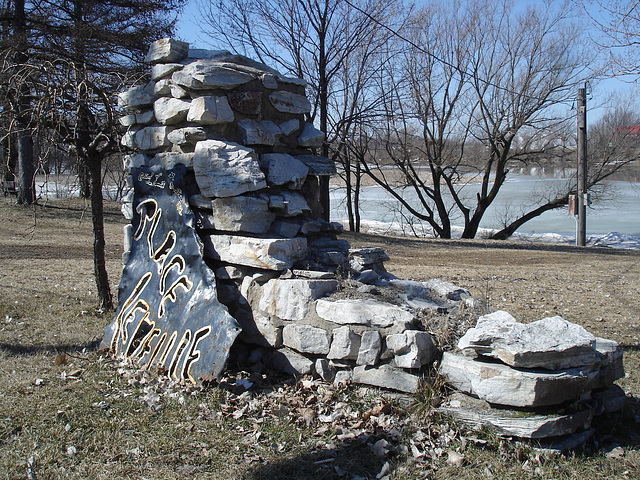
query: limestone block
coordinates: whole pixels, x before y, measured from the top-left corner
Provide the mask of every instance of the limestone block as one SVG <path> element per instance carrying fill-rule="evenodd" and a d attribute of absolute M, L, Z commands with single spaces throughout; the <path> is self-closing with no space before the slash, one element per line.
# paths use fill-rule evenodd
<path fill-rule="evenodd" d="M 596 339 L 582 327 L 568 322 L 559 316 L 551 317 L 527 324 L 518 323 L 508 312 L 499 311 L 479 318 L 476 327 L 468 330 L 458 343 L 460 349 L 471 349 L 482 355 L 499 359 L 508 365 L 520 368 L 542 368 L 553 370 L 581 366 L 593 366 L 601 361 L 594 347 Z"/>
<path fill-rule="evenodd" d="M 157 81 L 154 88 L 154 94 L 157 96 L 171 96 L 171 81 L 168 79 L 162 79 Z"/>
<path fill-rule="evenodd" d="M 152 43 L 148 52 L 145 58 L 145 62 L 153 64 L 162 63 L 170 63 L 177 62 L 185 58 L 188 52 L 189 44 L 170 38 L 163 38 Z"/>
<path fill-rule="evenodd" d="M 267 181 L 269 185 L 282 185 L 289 184 L 290 188 L 298 190 L 302 187 L 309 171 L 308 167 L 291 155 L 280 153 L 261 154 L 260 159 L 261 166 L 267 171 Z"/>
<path fill-rule="evenodd" d="M 278 126 L 274 123 L 270 121 L 258 121 L 251 119 L 243 119 L 236 122 L 240 132 L 243 144 L 250 145 L 275 145 L 277 137 L 282 134 Z"/>
<path fill-rule="evenodd" d="M 395 355 L 394 359 L 394 363 L 397 367 L 404 368 L 419 368 L 434 361 L 436 353 L 436 348 L 433 342 L 431 335 L 426 332 L 413 330 L 408 330 L 399 334 L 394 334 L 386 336 L 386 344 L 388 349 Z"/>
<path fill-rule="evenodd" d="M 578 368 L 565 369 L 556 371 L 515 369 L 504 364 L 473 359 L 460 355 L 444 352 L 440 368 L 440 372 L 453 387 L 494 404 L 522 407 L 538 407 L 556 405 L 577 398 L 586 391 L 590 390 L 590 384 L 597 376 L 597 371 Z"/>
<path fill-rule="evenodd" d="M 280 129 L 285 136 L 289 135 L 297 131 L 300 127 L 300 121 L 297 119 L 292 119 L 281 123 L 279 126 Z"/>
<path fill-rule="evenodd" d="M 536 414 L 522 415 L 522 412 L 502 408 L 498 409 L 491 407 L 488 403 L 461 393 L 455 393 L 440 407 L 438 411 L 470 425 L 474 428 L 478 428 L 487 426 L 496 430 L 499 435 L 513 437 L 537 439 L 562 436 L 571 434 L 581 429 L 586 429 L 590 427 L 593 416 L 593 409 L 589 408 L 573 413 L 559 415 L 555 414 L 545 415 Z"/>
<path fill-rule="evenodd" d="M 171 94 L 172 97 L 181 99 L 190 97 L 189 92 L 185 89 L 179 85 L 171 84 L 170 88 Z"/>
<path fill-rule="evenodd" d="M 356 366 L 353 371 L 353 382 L 363 384 L 396 390 L 409 393 L 416 393 L 419 383 L 419 378 L 418 376 L 387 365 L 381 365 L 376 367 Z"/>
<path fill-rule="evenodd" d="M 266 181 L 253 150 L 234 143 L 230 143 L 214 140 L 206 140 L 196 143 L 193 163 L 196 181 L 203 195 L 210 197 L 226 197 L 239 195 L 246 192 L 259 190 L 266 187 Z"/>
<path fill-rule="evenodd" d="M 311 148 L 317 148 L 321 147 L 323 143 L 325 138 L 325 133 L 317 129 L 310 123 L 306 123 L 302 131 L 297 140 L 299 146 Z"/>
<path fill-rule="evenodd" d="M 184 165 L 188 168 L 192 166 L 194 153 L 161 152 L 155 155 L 154 160 L 162 165 L 165 170 L 169 170 L 180 164 Z"/>
<path fill-rule="evenodd" d="M 371 330 L 362 332 L 360 346 L 356 361 L 357 365 L 374 365 L 378 362 L 382 345 L 381 336 L 379 332 L 375 330 Z"/>
<path fill-rule="evenodd" d="M 310 214 L 311 210 L 305 199 L 302 195 L 295 192 L 284 191 L 280 193 L 284 200 L 285 208 L 281 215 L 292 217 L 294 216 Z"/>
<path fill-rule="evenodd" d="M 154 96 L 146 91 L 146 87 L 141 86 L 131 88 L 127 91 L 118 94 L 118 107 L 138 109 L 152 105 L 154 100 Z"/>
<path fill-rule="evenodd" d="M 269 229 L 276 215 L 268 210 L 268 201 L 260 198 L 243 196 L 235 196 L 237 197 L 216 198 L 211 203 L 213 211 L 212 217 L 214 228 L 218 230 L 236 232 L 240 231 L 252 233 L 266 233 Z"/>
<path fill-rule="evenodd" d="M 194 144 L 199 141 L 207 139 L 207 133 L 205 129 L 201 127 L 185 127 L 183 128 L 177 128 L 168 134 L 168 139 L 172 144 L 179 145 L 183 145 Z"/>
<path fill-rule="evenodd" d="M 139 153 L 129 155 L 125 155 L 123 158 L 123 166 L 124 170 L 130 172 L 134 168 L 139 168 L 145 165 L 149 164 L 150 157 L 146 155 Z"/>
<path fill-rule="evenodd" d="M 286 84 L 292 85 L 300 87 L 306 87 L 308 84 L 306 80 L 301 78 L 295 77 L 286 77 L 279 75 L 278 79 L 281 83 Z"/>
<path fill-rule="evenodd" d="M 242 328 L 239 338 L 247 343 L 278 348 L 282 347 L 282 327 L 275 326 L 268 317 L 263 315 L 258 312 L 250 312 L 246 315 L 239 315 L 237 311 L 234 315 Z M 243 309 L 239 309 L 238 312 L 247 312 Z"/>
<path fill-rule="evenodd" d="M 226 97 L 222 96 L 202 96 L 194 98 L 191 102 L 189 110 L 187 114 L 187 121 L 194 122 L 203 125 L 214 125 L 234 122 L 234 115 Z"/>
<path fill-rule="evenodd" d="M 439 279 L 429 279 L 424 285 L 436 293 L 435 294 L 447 299 L 457 301 L 463 300 L 466 297 L 470 297 L 471 295 L 469 291 L 449 282 L 446 282 Z"/>
<path fill-rule="evenodd" d="M 319 299 L 316 304 L 316 312 L 322 318 L 329 321 L 343 325 L 352 324 L 365 325 L 371 327 L 389 327 L 397 323 L 410 323 L 414 317 L 413 313 L 402 308 L 394 305 L 375 300 L 367 300 L 345 299 L 334 301 L 327 299 Z"/>
<path fill-rule="evenodd" d="M 160 64 L 156 64 L 152 65 L 151 70 L 151 81 L 157 81 L 166 77 L 170 75 L 174 72 L 183 68 L 184 66 L 178 63 L 164 63 Z"/>
<path fill-rule="evenodd" d="M 355 360 L 357 357 L 361 341 L 360 336 L 345 325 L 333 330 L 331 345 L 327 359 L 343 360 Z"/>
<path fill-rule="evenodd" d="M 264 87 L 268 89 L 273 90 L 277 89 L 279 86 L 275 76 L 271 74 L 264 74 L 262 77 L 262 83 Z"/>
<path fill-rule="evenodd" d="M 281 219 L 276 219 L 272 224 L 269 232 L 281 237 L 288 238 L 292 238 L 296 236 L 300 229 L 300 225 L 298 222 L 285 220 Z"/>
<path fill-rule="evenodd" d="M 329 294 L 337 290 L 339 283 L 333 279 L 324 280 L 300 279 L 272 279 L 263 286 L 261 296 L 258 305 L 258 309 L 270 315 L 274 315 L 281 319 L 293 321 L 300 321 L 306 318 L 309 311 L 309 307 L 312 302 Z"/>
<path fill-rule="evenodd" d="M 332 382 L 334 379 L 336 374 L 336 370 L 330 363 L 326 358 L 318 358 L 315 362 L 315 372 L 319 375 L 321 379 L 327 382 Z"/>
<path fill-rule="evenodd" d="M 166 147 L 170 145 L 167 137 L 171 129 L 165 126 L 159 127 L 151 126 L 149 127 L 145 127 L 139 130 L 135 134 L 135 145 L 142 150 L 153 150 Z"/>
<path fill-rule="evenodd" d="M 381 247 L 364 247 L 366 248 L 349 249 L 349 265 L 351 270 L 359 272 L 369 269 L 378 270 L 373 266 L 383 265 L 384 262 L 389 260 L 389 257 Z"/>
<path fill-rule="evenodd" d="M 119 118 L 119 123 L 123 126 L 128 127 L 136 124 L 136 116 L 135 114 L 131 114 L 129 115 L 125 115 Z"/>
<path fill-rule="evenodd" d="M 187 118 L 187 113 L 190 109 L 191 102 L 174 98 L 161 97 L 154 102 L 154 113 L 158 122 L 165 125 L 172 125 L 183 122 Z"/>
<path fill-rule="evenodd" d="M 278 91 L 270 94 L 269 99 L 274 108 L 280 112 L 294 114 L 305 114 L 311 111 L 311 105 L 309 101 L 305 96 L 286 91 Z"/>
<path fill-rule="evenodd" d="M 256 115 L 260 114 L 262 105 L 262 92 L 258 91 L 251 91 L 247 92 L 229 92 L 228 99 L 233 110 L 246 115 Z"/>
<path fill-rule="evenodd" d="M 148 110 L 135 114 L 136 119 L 136 123 L 140 125 L 148 125 L 152 123 L 156 120 L 155 115 L 153 110 Z"/>
<path fill-rule="evenodd" d="M 270 361 L 271 365 L 275 370 L 295 376 L 302 375 L 307 375 L 313 373 L 314 362 L 302 355 L 288 348 L 282 348 L 272 353 Z"/>
<path fill-rule="evenodd" d="M 289 324 L 283 327 L 283 344 L 301 353 L 305 353 L 321 355 L 325 355 L 329 352 L 331 336 L 326 330 L 308 325 L 300 324 Z"/>
<path fill-rule="evenodd" d="M 624 377 L 623 353 L 622 349 L 618 343 L 614 341 L 598 337 L 596 336 L 595 349 L 601 360 L 599 374 L 595 382 L 592 386 L 594 389 L 609 388 L 613 383 L 616 380 Z"/>
<path fill-rule="evenodd" d="M 177 71 L 172 74 L 172 79 L 175 84 L 191 89 L 198 90 L 223 89 L 226 90 L 234 88 L 252 81 L 255 77 L 248 73 L 224 66 L 218 63 L 207 60 L 200 60 L 187 65 L 181 70 Z"/>
<path fill-rule="evenodd" d="M 211 235 L 203 238 L 205 245 L 205 256 L 217 260 L 221 260 L 225 262 L 269 270 L 284 270 L 292 267 L 295 262 L 304 258 L 307 252 L 307 246 L 306 239 L 301 237 L 290 239 L 266 239 L 227 235 Z"/>

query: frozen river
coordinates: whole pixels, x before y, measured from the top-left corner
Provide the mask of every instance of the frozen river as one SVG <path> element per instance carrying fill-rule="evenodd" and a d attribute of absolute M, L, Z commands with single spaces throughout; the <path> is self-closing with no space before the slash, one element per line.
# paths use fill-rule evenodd
<path fill-rule="evenodd" d="M 601 200 L 594 202 L 587 212 L 587 236 L 599 237 L 615 232 L 625 236 L 640 237 L 640 183 L 623 181 L 610 181 L 605 184 L 606 191 Z M 489 229 L 499 229 L 506 218 L 516 218 L 545 193 L 562 190 L 566 183 L 566 179 L 552 178 L 524 175 L 513 175 L 503 186 L 498 196 L 485 215 L 480 228 Z M 361 196 L 361 217 L 368 225 L 374 226 L 375 230 L 382 231 L 385 227 L 396 232 L 411 234 L 411 227 L 419 233 L 430 234 L 428 227 L 411 218 L 388 193 L 378 186 L 364 187 Z M 570 216 L 566 208 L 547 212 L 523 225 L 517 232 L 522 235 L 556 234 L 565 237 L 575 236 L 576 220 L 574 216 Z M 332 220 L 346 222 L 347 215 L 344 203 L 344 189 L 332 189 Z M 467 198 L 475 196 L 474 188 L 478 188 L 478 184 L 471 184 L 465 187 Z M 454 217 L 452 224 L 462 226 L 462 219 Z M 415 194 L 407 190 L 406 197 L 415 199 Z"/>

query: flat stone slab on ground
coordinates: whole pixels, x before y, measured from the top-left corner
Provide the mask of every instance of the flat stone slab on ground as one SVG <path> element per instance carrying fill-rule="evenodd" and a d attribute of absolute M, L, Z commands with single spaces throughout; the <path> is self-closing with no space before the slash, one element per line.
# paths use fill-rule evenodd
<path fill-rule="evenodd" d="M 352 380 L 354 383 L 358 383 L 396 390 L 409 393 L 416 393 L 419 383 L 419 377 L 396 368 L 386 365 L 382 365 L 376 367 L 358 366 L 354 368 Z"/>
<path fill-rule="evenodd" d="M 589 428 L 594 414 L 593 409 L 589 408 L 574 413 L 562 415 L 553 414 L 545 415 L 491 407 L 487 402 L 478 399 L 461 393 L 455 393 L 448 398 L 438 411 L 462 421 L 475 428 L 486 426 L 493 428 L 500 435 L 536 439 L 562 436 L 574 433 L 579 430 Z"/>
<path fill-rule="evenodd" d="M 555 405 L 577 398 L 583 393 L 591 389 L 595 378 L 597 378 L 598 371 L 575 368 L 556 371 L 534 370 L 518 370 L 501 363 L 480 360 L 446 352 L 442 356 L 440 372 L 451 385 L 462 391 L 476 396 L 493 404 L 521 407 L 537 407 Z"/>
<path fill-rule="evenodd" d="M 550 370 L 557 370 L 566 368 L 597 365 L 601 360 L 595 349 L 596 338 L 579 325 L 571 323 L 558 316 L 545 318 L 528 324 L 518 322 L 506 312 L 498 311 L 478 318 L 476 327 L 469 329 L 457 344 L 460 349 L 471 349 L 479 354 L 499 359 L 508 365 L 519 368 L 544 368 Z"/>

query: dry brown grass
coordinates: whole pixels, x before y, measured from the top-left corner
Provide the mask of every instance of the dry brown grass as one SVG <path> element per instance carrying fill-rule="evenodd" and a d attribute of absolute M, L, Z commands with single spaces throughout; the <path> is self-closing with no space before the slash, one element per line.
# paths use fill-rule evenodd
<path fill-rule="evenodd" d="M 241 396 L 222 388 L 185 390 L 141 374 L 100 355 L 94 344 L 112 318 L 95 312 L 96 299 L 91 256 L 92 234 L 86 206 L 81 200 L 50 201 L 48 207 L 22 208 L 0 198 L 0 456 L 0 478 L 13 480 L 38 478 L 257 479 L 329 479 L 374 478 L 388 459 L 391 479 L 434 478 L 559 478 L 638 478 L 640 463 L 637 410 L 632 409 L 601 424 L 597 444 L 591 443 L 586 453 L 549 459 L 541 458 L 530 449 L 482 432 L 468 432 L 437 417 L 427 408 L 409 409 L 398 403 L 387 416 L 371 417 L 372 407 L 391 400 L 384 391 L 349 389 L 324 392 L 317 386 L 266 378 L 261 390 Z M 349 234 L 344 236 L 354 245 L 382 245 L 392 258 L 386 267 L 397 276 L 421 280 L 438 277 L 470 289 L 475 297 L 486 299 L 492 308 L 504 308 L 525 322 L 557 313 L 597 334 L 619 341 L 624 347 L 627 377 L 618 383 L 633 397 L 640 397 L 640 253 L 475 241 L 421 241 Z M 114 290 L 119 279 L 123 220 L 116 205 L 108 205 L 107 220 L 108 269 Z M 348 405 L 354 419 L 330 424 L 301 421 L 300 412 L 310 405 L 330 411 Z M 423 437 L 421 447 L 432 440 L 443 448 L 417 460 L 401 447 Z M 383 437 L 396 447 L 386 460 L 373 455 L 372 444 Z M 155 390 L 163 394 L 161 408 L 153 411 L 142 398 Z M 447 452 L 456 450 L 464 455 L 463 466 L 447 464 Z M 623 455 L 610 459 L 603 452 L 616 445 L 623 447 Z M 428 391 L 417 400 L 431 403 L 435 392 Z M 361 423 L 364 437 L 348 436 Z"/>

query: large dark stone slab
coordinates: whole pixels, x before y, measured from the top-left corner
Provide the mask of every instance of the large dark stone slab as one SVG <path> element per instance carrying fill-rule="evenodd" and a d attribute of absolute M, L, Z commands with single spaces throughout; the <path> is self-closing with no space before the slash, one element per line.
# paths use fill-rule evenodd
<path fill-rule="evenodd" d="M 194 229 L 194 216 L 183 193 L 182 177 L 186 169 L 180 165 L 168 172 L 158 167 L 133 169 L 135 214 L 132 222 L 135 233 L 128 262 L 124 269 L 119 291 L 119 303 L 113 322 L 106 328 L 102 346 L 111 349 L 116 355 L 148 367 L 158 367 L 175 380 L 195 383 L 203 378 L 218 377 L 225 365 L 230 347 L 241 330 L 238 323 L 217 299 L 214 274 L 204 263 L 202 255 L 203 247 Z"/>

